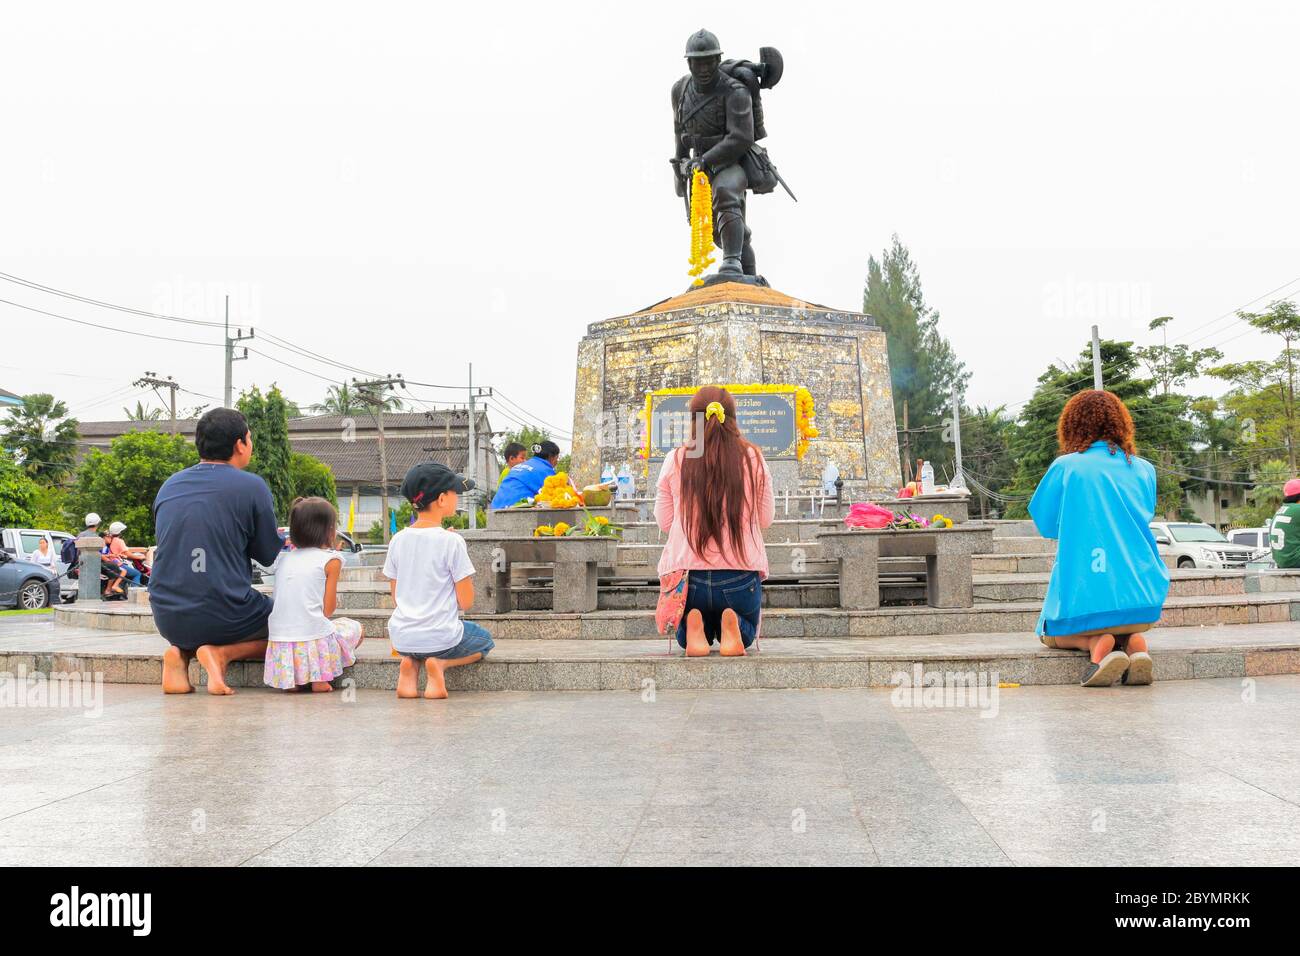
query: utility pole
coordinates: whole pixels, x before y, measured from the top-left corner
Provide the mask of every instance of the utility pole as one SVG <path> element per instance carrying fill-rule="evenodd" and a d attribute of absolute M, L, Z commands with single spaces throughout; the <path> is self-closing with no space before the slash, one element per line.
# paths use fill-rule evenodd
<path fill-rule="evenodd" d="M 384 391 L 396 384 L 405 389 L 404 379 L 400 374 L 395 377 L 391 376 L 381 379 L 361 381 L 353 378 L 352 382 L 360 400 L 367 405 L 376 424 L 380 465 L 381 502 L 382 512 L 381 526 L 383 543 L 387 544 L 391 539 L 385 435 L 383 419 L 385 403 Z"/>
<path fill-rule="evenodd" d="M 243 356 L 234 356 L 235 343 L 255 338 L 253 329 L 245 336 L 241 329 L 237 329 L 236 337 L 232 339 L 229 332 L 230 328 L 229 319 L 229 295 L 225 299 L 225 312 L 224 353 L 225 357 L 224 370 L 224 407 L 233 407 L 233 386 L 232 365 L 234 361 L 247 360 L 249 356 L 247 347 L 244 347 Z"/>
<path fill-rule="evenodd" d="M 963 470 L 960 425 L 960 401 L 956 384 L 952 386 L 953 434 L 955 458 L 955 470 L 949 485 L 950 490 L 955 489 L 962 489 L 966 488 Z"/>
<path fill-rule="evenodd" d="M 1094 389 L 1099 391 L 1104 389 L 1098 326 L 1094 325 L 1091 330 L 1092 338 L 1092 350 Z"/>
<path fill-rule="evenodd" d="M 903 457 L 904 462 L 903 473 L 903 480 L 905 487 L 912 479 L 912 471 L 909 422 L 908 415 L 908 400 L 904 398 L 902 407 L 904 452 Z"/>
<path fill-rule="evenodd" d="M 151 387 L 156 390 L 164 387 L 170 389 L 170 415 L 171 431 L 173 435 L 177 434 L 176 405 L 176 392 L 180 385 L 169 376 L 165 379 L 158 378 L 153 371 L 146 371 L 145 375 L 135 381 L 133 385 L 138 388 Z"/>
<path fill-rule="evenodd" d="M 477 484 L 477 440 L 475 422 L 476 410 L 475 406 L 476 398 L 490 397 L 493 393 L 491 388 L 476 390 L 473 384 L 472 362 L 468 364 L 469 375 L 468 382 L 468 456 L 467 477 Z M 476 506 L 481 491 L 477 488 L 467 496 L 467 513 L 471 518 L 471 527 L 475 527 Z"/>

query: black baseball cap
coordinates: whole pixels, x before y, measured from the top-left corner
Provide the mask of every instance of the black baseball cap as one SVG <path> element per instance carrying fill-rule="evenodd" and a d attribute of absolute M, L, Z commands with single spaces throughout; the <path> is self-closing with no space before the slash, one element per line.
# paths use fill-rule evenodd
<path fill-rule="evenodd" d="M 436 462 L 422 462 L 413 466 L 404 477 L 401 487 L 401 492 L 406 499 L 417 506 L 437 498 L 441 494 L 448 491 L 460 493 L 472 490 L 477 486 L 475 482 L 456 473 L 444 465 Z"/>

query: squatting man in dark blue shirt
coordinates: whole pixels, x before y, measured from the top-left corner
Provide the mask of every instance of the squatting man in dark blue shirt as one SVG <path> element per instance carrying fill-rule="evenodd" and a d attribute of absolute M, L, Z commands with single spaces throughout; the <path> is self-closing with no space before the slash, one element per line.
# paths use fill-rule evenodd
<path fill-rule="evenodd" d="M 153 504 L 157 542 L 149 599 L 158 630 L 171 645 L 164 654 L 162 682 L 164 693 L 191 693 L 194 689 L 188 677 L 189 662 L 196 657 L 207 674 L 207 692 L 217 695 L 234 694 L 224 678 L 227 665 L 234 661 L 264 659 L 272 601 L 252 587 L 251 559 L 270 567 L 282 549 L 271 492 L 260 476 L 245 472 L 254 448 L 245 417 L 232 408 L 215 408 L 200 417 L 194 434 L 200 462 L 167 478 Z"/>

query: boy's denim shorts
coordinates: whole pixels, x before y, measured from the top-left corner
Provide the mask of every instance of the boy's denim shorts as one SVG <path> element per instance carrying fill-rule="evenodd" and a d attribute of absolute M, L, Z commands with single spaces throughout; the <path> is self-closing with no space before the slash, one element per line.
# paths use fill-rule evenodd
<path fill-rule="evenodd" d="M 432 652 L 397 652 L 403 656 L 408 657 L 417 662 L 423 662 L 430 658 L 434 658 L 451 660 L 469 656 L 477 652 L 486 658 L 495 645 L 488 631 L 481 626 L 471 621 L 463 621 L 464 632 L 461 641 L 453 647 L 444 650 Z"/>

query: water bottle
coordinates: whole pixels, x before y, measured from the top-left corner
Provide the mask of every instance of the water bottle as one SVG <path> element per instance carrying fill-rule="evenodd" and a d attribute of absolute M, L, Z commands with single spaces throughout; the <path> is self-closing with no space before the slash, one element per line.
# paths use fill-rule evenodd
<path fill-rule="evenodd" d="M 616 483 L 615 473 L 612 465 L 606 464 L 601 474 L 601 485 L 612 486 Z"/>
<path fill-rule="evenodd" d="M 921 470 L 921 494 L 933 494 L 935 489 L 934 484 L 934 472 L 931 462 L 925 461 Z"/>
<path fill-rule="evenodd" d="M 634 494 L 633 483 L 633 479 L 628 465 L 624 462 L 621 466 L 617 475 L 617 499 L 623 500 L 632 498 Z"/>

